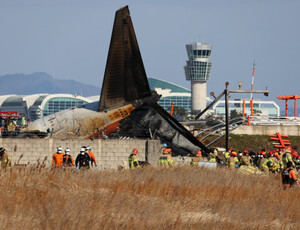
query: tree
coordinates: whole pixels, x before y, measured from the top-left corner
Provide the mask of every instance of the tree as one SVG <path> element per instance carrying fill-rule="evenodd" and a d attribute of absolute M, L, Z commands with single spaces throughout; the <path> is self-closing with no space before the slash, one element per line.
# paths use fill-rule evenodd
<path fill-rule="evenodd" d="M 221 123 L 224 121 L 224 117 L 222 116 L 218 116 L 212 113 L 208 114 L 207 114 L 205 118 L 206 122 L 206 126 L 211 127 Z"/>
<path fill-rule="evenodd" d="M 186 108 L 174 106 L 173 109 L 173 115 L 177 120 L 181 121 L 186 117 L 187 113 L 185 109 Z"/>
<path fill-rule="evenodd" d="M 237 118 L 237 117 L 241 117 L 244 115 L 242 113 L 236 110 L 231 110 L 230 115 L 230 119 Z"/>

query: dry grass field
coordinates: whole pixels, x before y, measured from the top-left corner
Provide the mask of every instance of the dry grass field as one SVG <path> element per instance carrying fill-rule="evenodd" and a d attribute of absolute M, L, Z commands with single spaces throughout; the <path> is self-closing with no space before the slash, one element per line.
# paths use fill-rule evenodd
<path fill-rule="evenodd" d="M 13 169 L 5 171 L 0 171 L 0 220 L 2 229 L 295 229 L 300 228 L 300 189 L 296 188 L 288 191 L 283 191 L 279 176 L 255 176 L 244 175 L 221 168 L 214 170 L 183 166 L 170 169 L 146 168 L 138 170 L 110 171 L 51 171 L 50 169 L 34 167 L 25 169 Z"/>

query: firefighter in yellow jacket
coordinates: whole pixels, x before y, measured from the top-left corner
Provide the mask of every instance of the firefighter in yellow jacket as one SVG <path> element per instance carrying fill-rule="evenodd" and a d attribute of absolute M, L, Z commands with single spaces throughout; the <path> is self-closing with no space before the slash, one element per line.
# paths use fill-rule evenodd
<path fill-rule="evenodd" d="M 162 167 L 166 168 L 173 167 L 174 165 L 174 161 L 171 155 L 172 151 L 173 150 L 169 149 L 165 148 L 163 151 L 163 156 L 162 154 L 159 158 L 159 166 Z"/>
<path fill-rule="evenodd" d="M 2 147 L 0 147 L 0 153 L 1 169 L 3 169 L 10 168 L 11 166 L 11 157 L 7 152 L 7 150 Z"/>
<path fill-rule="evenodd" d="M 190 163 L 193 167 L 195 164 L 197 167 L 200 161 L 204 161 L 204 158 L 203 158 L 201 150 L 197 150 L 196 155 L 196 156 L 192 158 Z"/>
<path fill-rule="evenodd" d="M 228 166 L 230 170 L 234 170 L 236 168 L 236 164 L 238 165 L 239 162 L 237 156 L 237 152 L 233 150 L 232 149 L 229 160 L 228 161 Z"/>
<path fill-rule="evenodd" d="M 129 168 L 131 169 L 135 169 L 140 168 L 140 165 L 137 157 L 138 151 L 139 150 L 135 148 L 132 152 L 128 159 L 129 161 Z"/>

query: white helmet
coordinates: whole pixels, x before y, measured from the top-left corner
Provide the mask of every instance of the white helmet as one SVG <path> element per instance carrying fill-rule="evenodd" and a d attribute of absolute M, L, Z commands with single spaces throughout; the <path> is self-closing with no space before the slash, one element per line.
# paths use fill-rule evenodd
<path fill-rule="evenodd" d="M 81 148 L 80 151 L 81 152 L 85 152 L 86 151 L 85 148 Z"/>
<path fill-rule="evenodd" d="M 71 149 L 67 148 L 65 149 L 65 153 L 69 155 L 70 154 L 70 150 Z"/>
<path fill-rule="evenodd" d="M 60 153 L 62 153 L 62 147 L 60 146 L 57 147 L 57 152 Z"/>
<path fill-rule="evenodd" d="M 91 147 L 89 146 L 86 147 L 87 150 L 91 150 Z"/>

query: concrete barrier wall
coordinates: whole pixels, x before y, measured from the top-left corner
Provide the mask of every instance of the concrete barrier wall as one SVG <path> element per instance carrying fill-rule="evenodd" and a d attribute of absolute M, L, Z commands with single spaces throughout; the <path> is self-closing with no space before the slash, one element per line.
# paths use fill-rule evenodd
<path fill-rule="evenodd" d="M 283 135 L 298 136 L 300 136 L 300 126 L 240 126 L 240 127 L 236 129 L 231 133 L 236 134 L 255 135 L 264 135 L 275 134 L 278 132 Z"/>
<path fill-rule="evenodd" d="M 158 159 L 161 152 L 161 148 L 162 146 L 159 140 L 93 140 L 95 141 L 88 140 L 72 139 L 68 140 L 46 139 L 22 139 L 0 138 L 0 147 L 4 147 L 12 157 L 12 163 L 20 162 L 18 164 L 28 164 L 26 163 L 35 164 L 38 160 L 41 162 L 47 157 L 45 163 L 49 166 L 51 165 L 53 153 L 55 153 L 57 146 L 62 146 L 63 150 L 67 147 L 71 149 L 71 154 L 74 160 L 74 162 L 79 153 L 81 146 L 86 146 L 90 145 L 95 156 L 98 164 L 101 169 L 117 169 L 118 165 L 124 166 L 124 163 L 128 165 L 128 158 L 133 148 L 137 148 L 139 151 L 138 159 L 144 161 L 147 159 L 150 164 L 157 165 Z M 23 156 L 19 161 L 20 155 L 24 155 Z"/>

